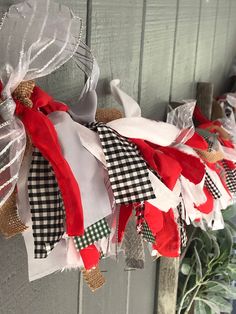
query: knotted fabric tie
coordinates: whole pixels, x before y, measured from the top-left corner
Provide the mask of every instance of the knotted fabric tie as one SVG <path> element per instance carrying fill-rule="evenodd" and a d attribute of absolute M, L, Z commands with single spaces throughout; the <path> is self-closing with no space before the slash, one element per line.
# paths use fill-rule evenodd
<path fill-rule="evenodd" d="M 66 160 L 64 159 L 55 129 L 52 123 L 45 114 L 40 111 L 49 112 L 60 110 L 67 111 L 68 109 L 66 105 L 54 101 L 53 98 L 48 95 L 36 86 L 31 96 L 31 100 L 33 104 L 32 109 L 24 105 L 16 99 L 16 115 L 18 115 L 22 121 L 25 127 L 27 133 L 30 137 L 33 145 L 38 149 L 46 160 L 48 160 L 54 171 L 63 199 L 66 213 L 66 220 L 67 234 L 70 236 L 75 236 L 82 235 L 84 231 L 83 222 L 83 214 L 82 205 L 79 187 L 69 166 Z"/>

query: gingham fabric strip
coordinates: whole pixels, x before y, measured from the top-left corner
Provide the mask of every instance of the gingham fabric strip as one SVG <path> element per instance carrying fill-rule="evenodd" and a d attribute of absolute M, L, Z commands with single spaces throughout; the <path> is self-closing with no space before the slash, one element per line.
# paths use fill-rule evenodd
<path fill-rule="evenodd" d="M 206 171 L 205 181 L 205 185 L 213 197 L 214 199 L 218 199 L 222 196 L 221 193 L 216 185 L 212 180 L 208 173 Z"/>
<path fill-rule="evenodd" d="M 142 229 L 141 233 L 144 240 L 150 243 L 155 243 L 155 238 L 147 223 L 145 222 L 143 222 L 142 227 Z"/>
<path fill-rule="evenodd" d="M 138 203 L 149 199 L 156 198 L 150 181 L 146 163 L 140 155 L 136 145 L 132 143 L 112 129 L 101 123 L 91 123 L 87 126 L 98 133 L 101 143 L 106 160 L 108 172 L 114 196 L 116 203 L 119 204 Z"/>
<path fill-rule="evenodd" d="M 226 184 L 228 188 L 231 193 L 236 193 L 236 169 L 230 169 L 228 166 L 226 161 L 224 160 L 222 160 L 222 165 L 224 169 L 226 178 Z"/>
<path fill-rule="evenodd" d="M 59 188 L 53 171 L 49 163 L 35 147 L 32 154 L 32 161 L 29 173 L 28 182 L 28 193 L 32 219 L 32 225 L 34 241 L 34 254 L 35 258 L 46 258 L 50 252 L 60 240 L 64 233 L 64 207 Z"/>
<path fill-rule="evenodd" d="M 79 237 L 78 236 L 74 237 L 74 241 L 76 249 L 79 250 L 83 249 L 94 243 L 99 240 L 105 237 L 108 237 L 111 231 L 105 218 L 102 219 L 85 229 L 84 235 Z"/>
<path fill-rule="evenodd" d="M 181 243 L 181 248 L 186 247 L 187 243 L 187 235 L 185 226 L 185 222 L 183 218 L 184 218 L 184 211 L 183 204 L 181 203 L 178 204 L 177 209 L 179 216 L 177 221 L 179 228 Z"/>

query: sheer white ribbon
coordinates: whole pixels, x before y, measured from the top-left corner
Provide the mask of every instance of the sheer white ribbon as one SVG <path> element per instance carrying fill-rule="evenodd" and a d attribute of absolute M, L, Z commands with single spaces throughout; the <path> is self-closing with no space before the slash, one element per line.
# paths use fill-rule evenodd
<path fill-rule="evenodd" d="M 15 104 L 11 96 L 13 92 L 22 81 L 26 81 L 38 78 L 49 74 L 59 68 L 73 56 L 79 49 L 82 27 L 82 21 L 80 17 L 74 15 L 72 11 L 67 7 L 56 3 L 50 0 L 27 0 L 23 2 L 12 6 L 5 15 L 0 30 L 0 77 L 3 87 L 1 97 L 3 101 L 0 105 L 0 208 L 14 190 L 23 156 L 25 147 L 26 139 L 24 127 L 20 120 L 14 116 Z"/>

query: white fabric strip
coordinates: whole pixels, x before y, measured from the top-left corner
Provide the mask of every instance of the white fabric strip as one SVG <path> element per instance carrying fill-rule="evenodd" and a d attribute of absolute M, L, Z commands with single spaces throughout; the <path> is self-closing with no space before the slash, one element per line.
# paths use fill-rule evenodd
<path fill-rule="evenodd" d="M 106 189 L 104 181 L 104 173 L 102 164 L 96 160 L 92 154 L 86 149 L 83 146 L 80 139 L 80 135 L 77 127 L 78 123 L 74 122 L 67 112 L 54 112 L 49 115 L 49 118 L 55 126 L 64 157 L 68 163 L 77 181 L 80 188 L 84 218 L 84 227 L 86 228 L 105 217 L 111 214 L 111 208 L 107 190 Z"/>
<path fill-rule="evenodd" d="M 124 92 L 118 87 L 120 85 L 120 81 L 119 79 L 115 79 L 110 82 L 111 93 L 116 101 L 123 107 L 125 116 L 126 118 L 135 117 L 141 117 L 141 109 L 137 102 Z"/>
<path fill-rule="evenodd" d="M 123 118 L 112 121 L 106 124 L 112 128 L 116 131 L 123 136 L 130 138 L 137 138 L 141 139 L 146 140 L 152 143 L 163 146 L 168 146 L 172 144 L 179 135 L 181 131 L 173 125 L 163 122 L 159 121 L 159 122 L 140 117 L 134 118 Z"/>

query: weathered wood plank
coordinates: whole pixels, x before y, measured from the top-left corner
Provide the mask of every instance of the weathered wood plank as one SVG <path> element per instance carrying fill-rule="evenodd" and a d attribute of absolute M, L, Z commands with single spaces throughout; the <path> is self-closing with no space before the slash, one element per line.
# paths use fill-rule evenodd
<path fill-rule="evenodd" d="M 171 77 L 172 62 L 175 31 L 176 17 L 177 1 L 169 0 L 162 0 L 158 1 L 154 0 L 148 0 L 146 8 L 146 16 L 144 36 L 144 41 L 142 67 L 142 72 L 140 88 L 140 100 L 142 111 L 145 116 L 157 119 L 163 119 L 166 111 L 166 105 L 169 100 L 169 96 Z"/>
<path fill-rule="evenodd" d="M 44 313 L 51 314 L 77 314 L 77 294 L 78 272 L 74 271 L 62 273 L 58 273 L 30 283 L 28 282 L 26 250 L 21 236 L 17 236 L 11 239 L 6 240 L 1 237 L 0 240 L 1 253 L 0 264 L 0 314 L 40 314 Z"/>
<path fill-rule="evenodd" d="M 176 312 L 177 285 L 178 283 L 179 262 L 179 258 L 171 258 L 161 257 L 160 260 L 159 270 L 158 285 L 158 297 L 157 308 L 155 309 L 155 313 L 160 314 L 175 314 Z"/>
<path fill-rule="evenodd" d="M 200 0 L 179 0 L 178 17 L 177 23 L 175 51 L 173 67 L 173 73 L 171 90 L 170 95 L 171 101 L 179 100 L 185 98 L 189 98 L 194 97 L 195 93 L 195 88 L 193 80 L 194 80 L 196 51 L 198 35 L 199 22 L 200 4 Z"/>
<path fill-rule="evenodd" d="M 215 26 L 216 22 L 217 8 L 217 0 L 207 1 L 201 0 L 201 13 L 200 18 L 199 33 L 197 47 L 196 63 L 195 76 L 194 81 L 196 83 L 200 81 L 205 82 L 209 81 L 211 72 L 212 54 L 214 42 Z"/>
<path fill-rule="evenodd" d="M 197 85 L 197 103 L 202 112 L 206 118 L 211 119 L 212 113 L 212 107 L 213 97 L 214 87 L 212 83 L 204 82 L 198 82 Z"/>
<path fill-rule="evenodd" d="M 154 305 L 155 301 L 155 291 L 156 269 L 156 262 L 152 261 L 149 250 L 146 250 L 145 261 L 145 265 L 143 270 L 130 271 L 129 297 L 129 303 L 127 309 L 127 314 L 139 314 L 137 313 L 153 314 Z"/>
<path fill-rule="evenodd" d="M 137 0 L 132 0 L 128 1 L 124 0 L 117 1 L 113 0 L 94 0 L 92 3 L 91 38 L 91 46 L 98 61 L 101 71 L 100 80 L 97 91 L 98 91 L 99 101 L 100 106 L 114 106 L 115 102 L 109 95 L 109 86 L 108 84 L 111 79 L 118 78 L 121 80 L 122 88 L 132 97 L 137 99 L 138 93 L 139 64 L 140 60 L 141 31 L 142 27 L 142 19 L 143 1 Z"/>
<path fill-rule="evenodd" d="M 214 84 L 215 96 L 220 94 L 224 91 L 225 81 L 226 81 L 225 64 L 229 61 L 225 59 L 228 27 L 229 11 L 230 0 L 218 0 L 218 7 L 216 25 L 214 42 L 213 51 L 212 63 L 210 81 Z"/>
<path fill-rule="evenodd" d="M 235 37 L 236 39 L 236 25 L 235 21 L 236 11 L 236 2 L 233 0 L 231 0 L 229 5 L 229 9 L 228 28 L 226 45 L 225 72 L 227 78 L 230 73 L 230 72 L 234 58 L 236 57 L 236 43 L 234 39 Z M 228 83 L 227 89 L 231 88 L 230 87 Z"/>

